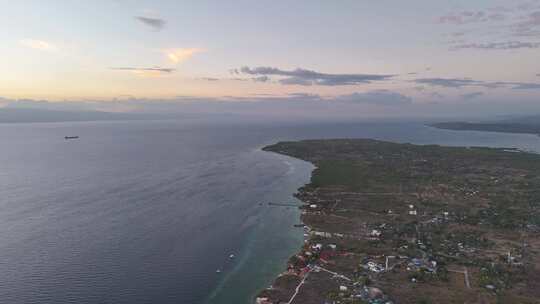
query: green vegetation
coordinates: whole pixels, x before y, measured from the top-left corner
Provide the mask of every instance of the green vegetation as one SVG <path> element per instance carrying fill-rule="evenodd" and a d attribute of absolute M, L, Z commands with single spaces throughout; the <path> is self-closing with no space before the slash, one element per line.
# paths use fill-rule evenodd
<path fill-rule="evenodd" d="M 519 123 L 511 122 L 489 123 L 480 123 L 458 122 L 445 122 L 443 123 L 439 123 L 431 124 L 431 126 L 442 129 L 457 130 L 464 130 L 481 131 L 494 132 L 517 133 L 536 134 L 540 134 L 540 124 L 536 123 Z"/>
<path fill-rule="evenodd" d="M 517 296 L 524 303 L 533 302 L 539 297 L 540 283 L 540 244 L 540 155 L 502 148 L 425 146 L 385 142 L 367 139 L 352 140 L 341 139 L 337 140 L 313 140 L 279 143 L 263 149 L 310 161 L 316 166 L 310 183 L 300 189 L 297 197 L 305 203 L 302 221 L 318 234 L 311 236 L 299 255 L 299 262 L 292 263 L 294 272 L 301 274 L 306 265 L 319 265 L 354 279 L 356 284 L 343 293 L 336 289 L 336 278 L 323 273 L 310 275 L 310 285 L 298 301 L 313 302 L 323 299 L 346 303 L 357 297 L 373 304 L 388 298 L 399 299 L 399 303 L 451 303 L 476 302 L 495 303 L 504 291 L 504 300 Z M 314 244 L 338 246 L 337 252 L 331 253 L 312 249 Z M 381 291 L 373 292 L 372 287 L 384 290 L 384 297 Z"/>

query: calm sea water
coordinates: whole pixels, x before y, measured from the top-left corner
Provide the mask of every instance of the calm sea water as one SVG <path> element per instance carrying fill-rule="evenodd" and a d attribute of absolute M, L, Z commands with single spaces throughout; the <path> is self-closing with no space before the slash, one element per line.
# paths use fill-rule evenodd
<path fill-rule="evenodd" d="M 258 290 L 267 286 L 284 267 L 287 259 L 302 244 L 302 231 L 292 226 L 300 219 L 296 208 L 270 207 L 265 202 L 292 202 L 295 190 L 308 181 L 312 166 L 302 161 L 261 151 L 260 147 L 280 140 L 341 137 L 366 137 L 423 144 L 472 145 L 515 147 L 540 152 L 540 137 L 530 135 L 443 131 L 412 123 L 350 123 L 290 124 L 206 122 L 201 120 L 184 121 L 57 123 L 47 124 L 0 124 L 0 303 L 173 303 L 248 304 Z M 65 135 L 78 135 L 81 139 L 65 141 Z"/>

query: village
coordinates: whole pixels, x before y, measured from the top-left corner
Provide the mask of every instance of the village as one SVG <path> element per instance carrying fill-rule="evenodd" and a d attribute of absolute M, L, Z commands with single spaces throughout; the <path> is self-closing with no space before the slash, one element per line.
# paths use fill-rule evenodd
<path fill-rule="evenodd" d="M 388 143 L 370 140 L 338 140 L 334 141 L 309 141 L 278 144 L 265 149 L 314 162 L 317 167 L 313 173 L 311 183 L 298 190 L 297 197 L 305 204 L 301 206 L 305 244 L 296 255 L 290 258 L 286 271 L 279 276 L 271 287 L 261 292 L 256 299 L 257 304 L 287 303 L 539 303 L 540 293 L 539 255 L 540 239 L 538 225 L 540 198 L 540 179 L 534 170 L 540 168 L 540 157 L 526 153 L 510 153 L 500 149 L 472 148 L 451 148 Z"/>

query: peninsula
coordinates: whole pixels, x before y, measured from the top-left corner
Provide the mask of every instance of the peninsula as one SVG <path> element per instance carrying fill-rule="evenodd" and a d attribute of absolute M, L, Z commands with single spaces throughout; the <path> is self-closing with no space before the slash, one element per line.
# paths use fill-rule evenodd
<path fill-rule="evenodd" d="M 428 126 L 434 127 L 440 129 L 444 129 L 462 131 L 476 131 L 495 132 L 514 133 L 533 134 L 540 135 L 540 124 L 534 123 L 535 124 L 527 123 L 505 122 L 483 123 L 461 122 L 444 122 L 431 124 Z"/>
<path fill-rule="evenodd" d="M 312 162 L 315 166 L 310 183 L 299 189 L 297 196 L 303 202 L 301 219 L 305 226 L 305 244 L 296 255 L 290 258 L 286 269 L 269 288 L 259 293 L 256 303 L 460 303 L 539 303 L 540 293 L 540 155 L 501 148 L 425 146 L 393 143 L 367 139 L 336 139 L 277 143 L 263 149 Z"/>

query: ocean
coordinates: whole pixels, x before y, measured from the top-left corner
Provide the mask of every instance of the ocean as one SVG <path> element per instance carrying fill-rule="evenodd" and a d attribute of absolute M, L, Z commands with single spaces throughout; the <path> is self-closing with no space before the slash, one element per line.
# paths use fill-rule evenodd
<path fill-rule="evenodd" d="M 307 123 L 220 121 L 195 118 L 178 121 L 142 121 L 0 124 L 0 303 L 166 303 L 249 304 L 257 292 L 270 284 L 275 276 L 285 269 L 287 258 L 299 249 L 303 241 L 303 230 L 292 226 L 299 223 L 299 209 L 292 207 L 269 206 L 267 202 L 298 203 L 293 196 L 296 189 L 309 181 L 312 165 L 296 159 L 262 151 L 261 147 L 278 141 L 317 138 L 372 138 L 402 142 L 467 146 L 515 147 L 530 151 L 540 152 L 540 136 L 528 135 L 438 130 L 418 123 L 344 122 Z M 65 140 L 64 136 L 80 136 L 76 140 Z"/>

